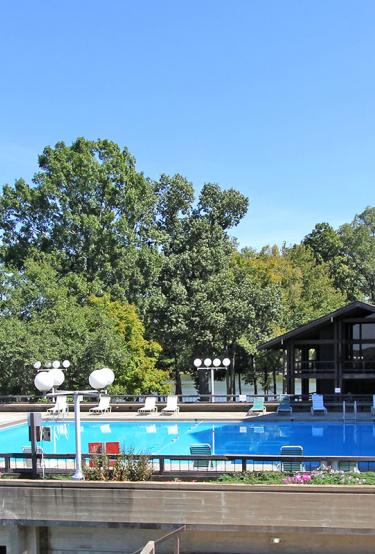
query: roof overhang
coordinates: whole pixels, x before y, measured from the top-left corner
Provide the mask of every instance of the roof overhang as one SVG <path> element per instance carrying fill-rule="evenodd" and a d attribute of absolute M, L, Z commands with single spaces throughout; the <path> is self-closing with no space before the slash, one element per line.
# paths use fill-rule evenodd
<path fill-rule="evenodd" d="M 348 316 L 353 312 L 360 310 L 367 312 L 367 315 L 375 314 L 375 305 L 359 301 L 355 301 L 326 315 L 311 321 L 286 333 L 272 339 L 258 346 L 258 350 L 280 349 L 284 347 L 284 342 L 292 338 L 296 338 L 302 334 L 322 325 L 329 323 L 333 323 L 334 319 L 343 316 Z"/>

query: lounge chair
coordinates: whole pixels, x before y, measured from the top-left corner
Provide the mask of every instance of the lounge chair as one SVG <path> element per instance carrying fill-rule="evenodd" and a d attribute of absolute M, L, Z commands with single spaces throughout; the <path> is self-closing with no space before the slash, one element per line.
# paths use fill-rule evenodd
<path fill-rule="evenodd" d="M 323 395 L 316 394 L 312 394 L 312 401 L 311 414 L 315 416 L 315 413 L 319 413 L 324 412 L 322 413 L 327 414 L 327 410 L 324 404 L 323 397 Z"/>
<path fill-rule="evenodd" d="M 281 399 L 280 403 L 277 409 L 277 415 L 291 415 L 292 413 L 292 409 L 289 396 L 285 395 Z"/>
<path fill-rule="evenodd" d="M 240 402 L 247 402 L 247 395 L 245 394 L 239 394 L 237 398 L 237 401 Z"/>
<path fill-rule="evenodd" d="M 345 461 L 338 461 L 337 468 L 340 471 L 358 473 L 360 472 L 358 467 L 358 463 L 357 462 Z"/>
<path fill-rule="evenodd" d="M 110 403 L 111 400 L 110 396 L 101 396 L 99 402 L 98 406 L 92 407 L 89 411 L 90 414 L 101 414 L 109 412 L 111 412 L 111 408 Z"/>
<path fill-rule="evenodd" d="M 258 398 L 255 398 L 253 404 L 251 408 L 249 409 L 248 414 L 249 415 L 256 413 L 264 413 L 266 412 L 266 408 L 264 402 L 264 398 L 262 397 Z"/>
<path fill-rule="evenodd" d="M 156 406 L 156 397 L 146 397 L 144 406 L 138 409 L 138 414 L 143 414 L 156 413 L 158 410 Z"/>
<path fill-rule="evenodd" d="M 211 448 L 210 444 L 195 444 L 190 446 L 190 454 L 193 455 L 211 455 Z M 210 460 L 204 460 L 206 459 L 199 460 L 199 459 L 193 461 L 193 467 L 199 469 L 208 469 L 210 466 Z"/>
<path fill-rule="evenodd" d="M 174 414 L 179 413 L 178 401 L 178 397 L 176 396 L 168 396 L 167 399 L 167 405 L 161 411 L 162 414 L 170 414 L 170 415 Z"/>
<path fill-rule="evenodd" d="M 56 397 L 56 401 L 55 405 L 51 408 L 47 409 L 47 414 L 51 415 L 66 414 L 69 412 L 69 408 L 67 404 L 67 396 L 62 396 L 62 395 Z"/>
<path fill-rule="evenodd" d="M 304 469 L 303 462 L 295 461 L 281 461 L 281 471 L 288 472 L 303 471 Z M 303 456 L 303 446 L 282 446 L 280 450 L 280 455 L 291 456 Z"/>

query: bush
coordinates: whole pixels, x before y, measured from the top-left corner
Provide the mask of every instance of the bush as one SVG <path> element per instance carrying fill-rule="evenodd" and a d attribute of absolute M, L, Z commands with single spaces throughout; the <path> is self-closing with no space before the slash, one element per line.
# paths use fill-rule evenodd
<path fill-rule="evenodd" d="M 301 484 L 324 485 L 375 485 L 375 472 L 367 472 L 363 473 L 353 472 L 346 472 L 330 469 L 316 470 L 309 473 L 306 472 L 288 473 L 278 471 L 254 472 L 244 472 L 240 474 L 229 474 L 221 476 L 217 482 L 226 483 L 259 484 Z"/>
<path fill-rule="evenodd" d="M 132 450 L 118 454 L 114 462 L 110 461 L 108 455 L 103 455 L 95 456 L 91 462 L 91 467 L 86 465 L 83 471 L 86 480 L 123 481 L 143 481 L 150 480 L 153 472 L 152 468 L 146 455 L 135 452 Z"/>

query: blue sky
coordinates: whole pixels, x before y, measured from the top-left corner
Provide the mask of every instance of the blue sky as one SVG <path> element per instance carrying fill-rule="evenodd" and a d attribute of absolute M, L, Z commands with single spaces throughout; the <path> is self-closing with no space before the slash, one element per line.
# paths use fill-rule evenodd
<path fill-rule="evenodd" d="M 235 187 L 250 197 L 250 210 L 234 233 L 242 246 L 259 247 L 267 243 L 298 242 L 318 221 L 328 221 L 335 226 L 350 220 L 368 205 L 375 205 L 375 5 L 374 1 L 320 0 L 132 0 L 86 0 L 61 2 L 6 0 L 0 6 L 0 184 L 9 183 L 22 176 L 29 180 L 37 167 L 37 156 L 45 145 L 63 140 L 69 143 L 78 136 L 108 138 L 129 147 L 144 173 L 156 179 L 161 173 L 183 173 L 199 189 L 204 182 L 217 182 L 224 187 Z"/>

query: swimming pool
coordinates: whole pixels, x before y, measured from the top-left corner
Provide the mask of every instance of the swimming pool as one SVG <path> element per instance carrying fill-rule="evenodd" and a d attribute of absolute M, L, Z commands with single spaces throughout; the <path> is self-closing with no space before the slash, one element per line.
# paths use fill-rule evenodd
<path fill-rule="evenodd" d="M 209 443 L 213 454 L 279 454 L 282 445 L 303 445 L 305 455 L 332 455 L 375 456 L 375 425 L 369 422 L 357 423 L 325 422 L 262 422 L 258 421 L 232 422 L 186 421 L 182 422 L 162 421 L 123 422 L 117 421 L 102 420 L 81 423 L 82 451 L 88 453 L 88 443 L 118 441 L 122 449 L 133 449 L 137 452 L 152 454 L 190 454 L 190 445 Z M 75 447 L 74 422 L 54 422 L 45 422 L 51 429 L 51 441 L 39 443 L 45 453 L 74 453 Z M 27 424 L 21 424 L 0 430 L 0 452 L 22 452 L 23 447 L 29 446 Z"/>

